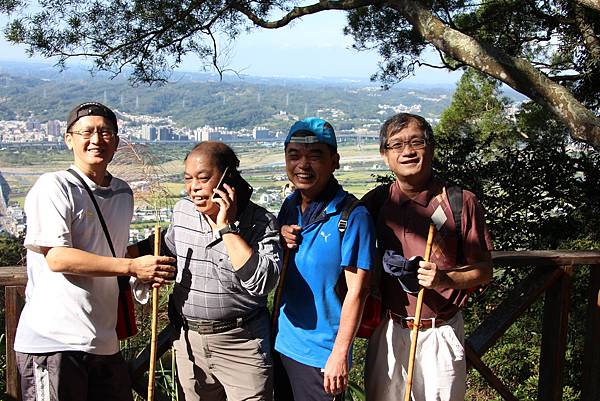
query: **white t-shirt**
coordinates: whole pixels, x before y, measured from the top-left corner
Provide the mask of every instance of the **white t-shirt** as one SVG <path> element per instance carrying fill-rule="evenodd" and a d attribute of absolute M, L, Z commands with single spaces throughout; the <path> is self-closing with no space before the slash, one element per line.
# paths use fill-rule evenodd
<path fill-rule="evenodd" d="M 30 190 L 25 201 L 25 211 L 27 218 L 26 238 L 28 283 L 26 289 L 26 303 L 20 318 L 14 346 L 15 351 L 26 353 L 41 353 L 73 350 L 102 355 L 109 355 L 118 352 L 118 342 L 115 330 L 117 315 L 118 285 L 115 277 L 94 277 L 52 272 L 40 250 L 41 247 L 72 247 L 103 256 L 112 256 L 109 246 L 93 204 L 88 194 L 79 181 L 66 170 L 42 175 Z M 98 186 L 75 167 L 70 166 L 82 176 L 94 194 L 108 228 L 117 257 L 123 257 L 126 253 L 133 210 L 133 198 L 131 188 L 123 181 L 113 177 L 109 187 Z"/>

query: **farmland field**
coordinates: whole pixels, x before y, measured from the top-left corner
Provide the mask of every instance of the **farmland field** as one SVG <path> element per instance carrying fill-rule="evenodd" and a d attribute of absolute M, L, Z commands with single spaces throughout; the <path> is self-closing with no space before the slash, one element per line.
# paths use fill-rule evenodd
<path fill-rule="evenodd" d="M 142 207 L 144 202 L 148 202 L 148 191 L 153 191 L 155 186 L 145 186 L 141 184 L 147 181 L 160 184 L 162 190 L 168 192 L 167 203 L 172 204 L 182 195 L 184 189 L 182 181 L 183 169 L 183 159 L 193 144 L 186 143 L 174 145 L 132 145 L 126 144 L 116 153 L 115 158 L 109 169 L 116 176 L 121 177 L 130 183 L 136 192 L 136 198 L 140 203 L 136 207 Z M 41 173 L 69 168 L 72 155 L 68 150 L 38 148 L 15 151 L 4 150 L 0 152 L 0 171 L 11 188 L 10 204 L 17 203 L 22 206 L 26 193 Z M 280 194 L 288 180 L 285 172 L 283 148 L 281 144 L 270 145 L 248 144 L 232 144 L 240 160 L 240 168 L 244 176 L 254 188 L 253 200 L 260 201 L 261 194 Z M 375 175 L 384 174 L 387 170 L 379 154 L 377 143 L 360 146 L 345 144 L 338 149 L 341 156 L 341 166 L 335 175 L 344 188 L 359 197 L 375 186 Z M 272 211 L 277 212 L 281 199 L 263 203 Z"/>

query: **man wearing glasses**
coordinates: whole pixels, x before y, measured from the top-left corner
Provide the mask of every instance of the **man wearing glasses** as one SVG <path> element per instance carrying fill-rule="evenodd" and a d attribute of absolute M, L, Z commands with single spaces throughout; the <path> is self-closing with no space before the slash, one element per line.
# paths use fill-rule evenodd
<path fill-rule="evenodd" d="M 383 308 L 383 321 L 370 338 L 367 356 L 365 385 L 367 400 L 372 401 L 404 400 L 412 328 L 415 323 L 420 324 L 412 387 L 412 400 L 464 401 L 466 372 L 463 319 L 460 310 L 467 298 L 470 289 L 489 282 L 492 278 L 491 253 L 492 245 L 481 208 L 474 194 L 462 189 L 462 202 L 458 202 L 460 213 L 460 223 L 456 224 L 448 197 L 447 185 L 433 175 L 434 138 L 432 128 L 424 118 L 413 114 L 401 113 L 389 118 L 380 129 L 380 154 L 397 179 L 391 185 L 374 189 L 365 195 L 363 200 L 376 219 L 379 257 L 385 271 L 380 282 Z M 432 220 L 442 223 L 434 238 L 430 262 L 423 262 L 429 227 Z M 419 287 L 425 288 L 421 322 L 414 322 L 415 308 Z"/>
<path fill-rule="evenodd" d="M 116 114 L 100 103 L 88 102 L 75 107 L 69 114 L 65 139 L 68 148 L 73 151 L 74 162 L 70 170 L 43 174 L 29 191 L 25 201 L 27 224 L 26 238 L 28 283 L 26 290 L 26 303 L 20 317 L 14 346 L 21 380 L 22 397 L 23 401 L 44 400 L 77 401 L 86 400 L 132 401 L 131 385 L 126 364 L 120 353 L 116 330 L 118 290 L 117 276 L 133 276 L 145 282 L 161 284 L 173 277 L 175 258 L 147 256 L 134 259 L 125 258 L 133 209 L 132 191 L 125 182 L 112 176 L 107 170 L 119 143 Z M 114 249 L 114 254 L 104 233 L 97 209 L 102 214 Z M 80 179 L 90 188 L 90 195 Z"/>

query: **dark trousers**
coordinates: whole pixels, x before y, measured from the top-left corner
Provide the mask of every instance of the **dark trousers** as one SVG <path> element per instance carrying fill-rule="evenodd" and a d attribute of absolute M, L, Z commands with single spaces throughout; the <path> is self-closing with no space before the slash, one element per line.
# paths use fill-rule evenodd
<path fill-rule="evenodd" d="M 97 355 L 76 351 L 65 351 L 53 353 L 35 354 L 16 353 L 16 359 L 19 372 L 21 376 L 22 401 L 133 401 L 132 391 L 130 378 L 126 363 L 120 353 L 112 355 Z"/>
<path fill-rule="evenodd" d="M 293 394 L 293 399 L 297 401 L 340 401 L 344 400 L 344 393 L 334 395 L 326 393 L 323 386 L 324 380 L 324 375 L 320 368 L 305 365 L 283 355 L 279 353 L 281 361 L 289 380 Z M 284 398 L 276 398 L 276 401 L 284 401 Z"/>
<path fill-rule="evenodd" d="M 273 356 L 274 378 L 274 401 L 294 401 L 294 397 L 293 394 L 291 384 L 286 371 L 281 359 L 281 354 L 273 350 Z"/>

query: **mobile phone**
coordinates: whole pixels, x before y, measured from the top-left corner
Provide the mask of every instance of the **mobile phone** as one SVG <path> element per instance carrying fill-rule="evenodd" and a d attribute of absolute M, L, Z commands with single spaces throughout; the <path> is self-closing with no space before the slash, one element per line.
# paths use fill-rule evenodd
<path fill-rule="evenodd" d="M 235 189 L 236 197 L 236 201 L 238 208 L 238 213 L 242 212 L 242 211 L 247 204 L 251 197 L 253 190 L 252 186 L 245 180 L 242 177 L 238 171 L 226 169 L 218 185 L 218 189 L 225 190 L 223 184 L 227 184 L 231 187 Z M 220 196 L 215 192 L 211 198 L 213 200 L 220 198 Z"/>
<path fill-rule="evenodd" d="M 220 190 L 226 191 L 224 184 L 226 183 L 231 186 L 233 186 L 230 178 L 228 181 L 227 177 L 229 169 L 229 166 L 227 166 L 224 171 L 218 183 L 216 188 Z M 214 192 L 211 198 L 211 200 L 213 200 L 222 197 L 216 192 Z"/>

